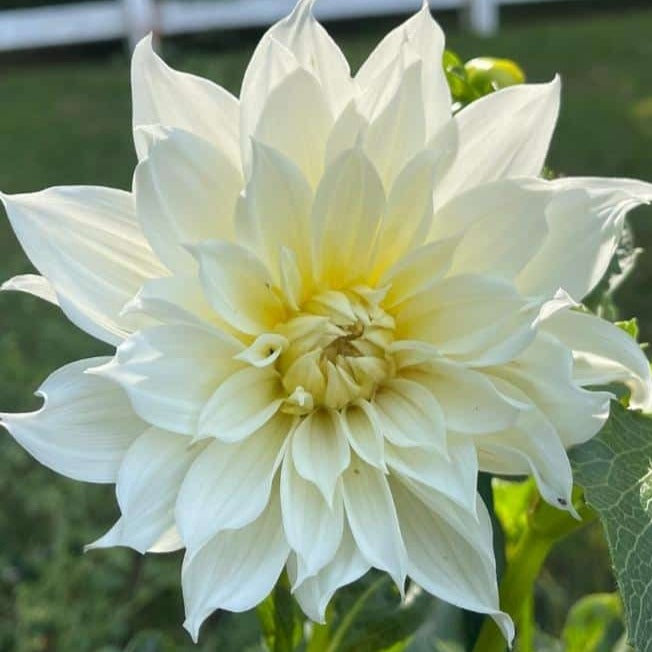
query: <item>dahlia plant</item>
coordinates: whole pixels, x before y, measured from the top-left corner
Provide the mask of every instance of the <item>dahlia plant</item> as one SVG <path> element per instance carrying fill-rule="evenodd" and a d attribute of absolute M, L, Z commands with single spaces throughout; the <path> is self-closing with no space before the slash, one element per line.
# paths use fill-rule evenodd
<path fill-rule="evenodd" d="M 263 603 L 285 570 L 293 595 L 308 619 L 323 624 L 333 593 L 375 568 L 388 574 L 404 597 L 407 582 L 451 604 L 492 617 L 509 643 L 514 637 L 513 615 L 500 608 L 490 513 L 477 491 L 478 473 L 533 476 L 544 501 L 579 518 L 567 449 L 594 437 L 609 417 L 612 382 L 628 387 L 630 407 L 648 409 L 652 400 L 651 368 L 631 335 L 579 305 L 601 279 L 618 245 L 627 211 L 652 199 L 652 184 L 626 179 L 576 178 L 544 180 L 541 175 L 559 109 L 560 83 L 518 84 L 486 95 L 455 112 L 443 64 L 444 36 L 426 6 L 382 41 L 353 78 L 340 50 L 311 14 L 311 0 L 301 0 L 293 12 L 265 33 L 246 70 L 239 99 L 211 82 L 167 67 L 144 38 L 132 56 L 133 130 L 138 160 L 131 192 L 99 187 L 58 187 L 31 194 L 1 195 L 12 227 L 39 274 L 11 278 L 4 288 L 29 292 L 57 305 L 76 326 L 117 348 L 114 356 L 75 361 L 53 373 L 40 388 L 44 407 L 30 414 L 2 414 L 3 425 L 38 461 L 67 476 L 87 482 L 115 483 L 121 518 L 89 548 L 128 546 L 143 553 L 185 549 L 181 578 L 188 631 L 196 641 L 202 623 L 214 610 L 245 611 Z"/>

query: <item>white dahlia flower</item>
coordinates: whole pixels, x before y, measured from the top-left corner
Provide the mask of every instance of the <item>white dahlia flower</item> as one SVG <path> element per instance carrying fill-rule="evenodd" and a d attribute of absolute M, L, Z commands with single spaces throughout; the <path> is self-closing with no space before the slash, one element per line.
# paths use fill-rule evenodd
<path fill-rule="evenodd" d="M 491 615 L 511 640 L 512 622 L 499 608 L 490 520 L 476 489 L 477 471 L 534 475 L 544 500 L 571 511 L 572 475 L 565 449 L 593 437 L 608 417 L 610 394 L 584 388 L 618 381 L 629 385 L 633 407 L 651 405 L 650 366 L 634 340 L 614 326 L 577 308 L 601 278 L 615 249 L 627 210 L 652 199 L 652 186 L 639 181 L 578 178 L 544 181 L 540 175 L 558 113 L 560 82 L 514 86 L 480 99 L 455 115 L 441 62 L 445 38 L 426 8 L 386 36 L 353 78 L 343 54 L 312 16 L 310 0 L 265 33 L 245 73 L 240 100 L 205 79 L 174 71 L 153 53 L 149 37 L 137 45 L 132 66 L 134 137 L 139 160 L 130 192 L 99 187 L 59 187 L 32 194 L 1 196 L 18 239 L 41 274 L 12 278 L 4 288 L 29 292 L 57 304 L 75 325 L 118 348 L 114 357 L 80 360 L 53 373 L 40 389 L 45 405 L 35 413 L 2 415 L 4 426 L 39 461 L 64 475 L 90 482 L 116 482 L 121 518 L 93 547 L 127 545 L 141 552 L 185 549 L 182 577 L 188 629 L 195 639 L 202 622 L 214 610 L 246 611 L 264 600 L 286 567 L 298 602 L 309 617 L 319 622 L 334 591 L 375 567 L 390 574 L 402 592 L 406 578 L 451 604 Z"/>

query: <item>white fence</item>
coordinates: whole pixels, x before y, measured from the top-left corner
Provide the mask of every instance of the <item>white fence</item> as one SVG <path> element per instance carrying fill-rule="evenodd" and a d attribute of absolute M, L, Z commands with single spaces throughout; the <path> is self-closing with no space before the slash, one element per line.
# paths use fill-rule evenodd
<path fill-rule="evenodd" d="M 40 47 L 124 39 L 132 46 L 144 35 L 151 31 L 161 35 L 166 35 L 253 26 L 265 26 L 286 15 L 295 4 L 295 0 L 100 0 L 90 2 L 0 11 L 0 51 L 27 49 Z M 421 0 L 323 0 L 316 4 L 315 15 L 324 20 L 412 11 L 421 5 Z M 542 0 L 430 0 L 432 9 L 456 9 L 467 12 L 470 28 L 479 34 L 491 34 L 497 30 L 500 4 Z"/>

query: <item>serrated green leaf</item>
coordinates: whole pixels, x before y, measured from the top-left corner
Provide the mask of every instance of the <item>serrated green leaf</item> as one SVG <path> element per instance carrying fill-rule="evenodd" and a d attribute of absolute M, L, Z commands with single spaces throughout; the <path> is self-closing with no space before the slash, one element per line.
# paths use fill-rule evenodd
<path fill-rule="evenodd" d="M 573 449 L 570 453 L 577 483 L 584 488 L 587 503 L 597 511 L 605 529 L 614 568 L 624 606 L 629 637 L 639 652 L 652 652 L 652 516 L 650 512 L 652 497 L 652 418 L 627 409 L 612 401 L 610 418 L 598 435 L 590 441 Z"/>

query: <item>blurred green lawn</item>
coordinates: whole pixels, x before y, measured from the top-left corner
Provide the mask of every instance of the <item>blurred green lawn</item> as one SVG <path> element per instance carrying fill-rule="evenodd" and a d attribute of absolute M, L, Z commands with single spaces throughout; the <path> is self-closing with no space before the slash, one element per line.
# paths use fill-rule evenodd
<path fill-rule="evenodd" d="M 140 558 L 128 551 L 100 551 L 81 556 L 82 545 L 97 538 L 111 524 L 116 512 L 111 488 L 80 484 L 59 478 L 29 459 L 7 436 L 0 438 L 0 650 L 141 650 L 194 649 L 240 651 L 256 638 L 255 620 L 249 616 L 212 618 L 199 647 L 195 648 L 181 630 L 182 608 L 178 579 L 180 556 Z M 507 23 L 498 38 L 483 40 L 455 31 L 449 32 L 449 45 L 465 59 L 484 54 L 514 58 L 525 67 L 531 81 L 548 80 L 558 71 L 564 82 L 562 113 L 550 158 L 550 167 L 566 175 L 632 176 L 652 180 L 652 10 L 625 10 L 608 14 L 578 14 L 564 19 L 560 8 L 558 14 Z M 129 188 L 135 159 L 131 142 L 128 62 L 120 53 L 86 62 L 17 65 L 3 71 L 0 77 L 0 189 L 12 193 L 63 184 L 97 184 Z M 31 394 L 52 369 L 77 358 L 107 352 L 107 348 L 74 329 L 55 309 L 27 296 L 0 295 L 0 410 L 15 411 L 38 404 Z M 610 589 L 612 581 L 598 532 L 595 528 L 557 552 L 549 564 L 541 588 L 540 619 L 554 631 L 570 601 L 583 592 Z M 214 45 L 217 39 L 192 39 L 165 49 L 171 64 L 210 77 L 236 92 L 254 41 L 247 35 L 240 44 L 217 53 L 197 44 Z M 652 307 L 647 296 L 652 275 L 652 250 L 618 294 L 623 317 L 639 316 L 644 340 L 652 340 Z M 355 68 L 395 20 L 365 24 L 363 33 L 341 25 L 335 33 Z M 0 228 L 0 270 L 2 279 L 31 270 L 5 220 Z M 652 249 L 652 208 L 639 209 L 633 218 L 638 245 Z"/>

